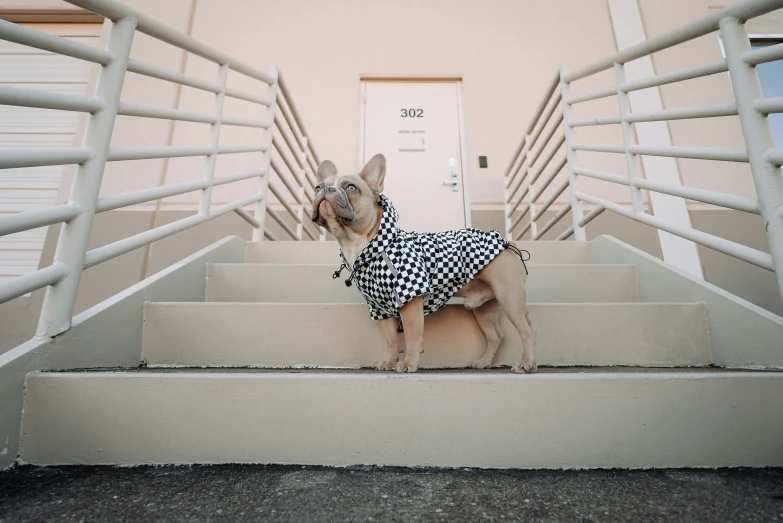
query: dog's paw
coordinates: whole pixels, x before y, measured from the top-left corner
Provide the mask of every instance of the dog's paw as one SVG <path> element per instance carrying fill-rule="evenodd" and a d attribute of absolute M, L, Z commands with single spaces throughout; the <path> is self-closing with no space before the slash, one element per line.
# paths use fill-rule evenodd
<path fill-rule="evenodd" d="M 514 365 L 512 368 L 512 372 L 519 374 L 528 374 L 536 372 L 537 368 L 537 364 L 534 361 L 528 362 L 523 361 Z"/>
<path fill-rule="evenodd" d="M 478 369 L 484 369 L 488 367 L 492 364 L 492 359 L 482 357 L 471 364 L 471 368 Z"/>
<path fill-rule="evenodd" d="M 390 371 L 395 370 L 397 363 L 397 359 L 393 359 L 395 360 L 388 360 L 381 363 L 377 366 L 377 370 L 382 371 Z"/>
<path fill-rule="evenodd" d="M 413 373 L 417 371 L 418 366 L 411 363 L 404 361 L 400 361 L 402 362 L 397 363 L 397 373 Z"/>

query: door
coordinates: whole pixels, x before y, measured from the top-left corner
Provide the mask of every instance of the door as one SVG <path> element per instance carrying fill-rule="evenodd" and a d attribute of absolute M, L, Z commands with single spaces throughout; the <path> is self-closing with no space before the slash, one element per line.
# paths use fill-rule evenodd
<path fill-rule="evenodd" d="M 84 96 L 93 64 L 79 60 L 0 40 L 0 85 Z M 68 147 L 72 145 L 80 113 L 21 107 L 0 106 L 0 148 Z M 55 206 L 63 165 L 31 168 L 0 170 L 0 216 Z M 47 227 L 0 237 L 0 283 L 34 271 L 38 268 Z M 20 24 L 70 40 L 93 46 L 100 45 L 101 24 L 48 24 Z"/>
<path fill-rule="evenodd" d="M 467 226 L 463 179 L 458 82 L 368 81 L 364 84 L 364 108 L 363 163 L 379 152 L 384 154 L 387 161 L 387 171 L 383 191 L 393 202 L 400 214 L 399 224 L 402 229 L 421 232 L 434 232 L 462 228 Z"/>

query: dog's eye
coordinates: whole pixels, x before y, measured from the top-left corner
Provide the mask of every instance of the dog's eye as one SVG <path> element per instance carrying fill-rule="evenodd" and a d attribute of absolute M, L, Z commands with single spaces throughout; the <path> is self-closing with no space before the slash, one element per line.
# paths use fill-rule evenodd
<path fill-rule="evenodd" d="M 316 193 L 321 191 L 323 187 L 320 184 L 315 186 L 315 191 Z"/>
<path fill-rule="evenodd" d="M 345 189 L 349 192 L 353 192 L 357 191 L 357 187 L 356 186 L 352 184 L 348 184 Z"/>

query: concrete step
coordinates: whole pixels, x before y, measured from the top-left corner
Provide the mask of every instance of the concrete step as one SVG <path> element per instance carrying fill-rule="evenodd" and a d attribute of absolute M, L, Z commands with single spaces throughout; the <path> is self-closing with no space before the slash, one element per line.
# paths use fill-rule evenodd
<path fill-rule="evenodd" d="M 337 268 L 336 264 L 326 265 L 253 264 L 212 264 L 207 267 L 206 301 L 217 302 L 276 302 L 299 303 L 366 303 L 355 286 L 345 287 L 344 280 L 350 275 L 346 271 L 336 280 L 331 277 Z M 635 265 L 529 265 L 530 274 L 527 281 L 528 301 L 532 303 L 540 302 L 563 303 L 612 302 L 638 302 L 636 271 Z"/>
<path fill-rule="evenodd" d="M 404 375 L 369 372 L 256 372 L 243 371 L 31 373 L 26 382 L 20 460 L 34 465 L 209 463 L 264 463 L 342 466 L 366 465 L 510 468 L 565 468 L 762 467 L 783 465 L 783 372 L 676 371 L 545 371 L 532 375 L 516 375 L 506 372 L 426 372 Z"/>
<path fill-rule="evenodd" d="M 352 304 L 190 303 L 149 303 L 145 306 L 142 358 L 150 365 L 289 367 L 300 366 L 373 367 L 384 359 L 386 348 L 378 322 L 371 321 L 367 305 Z M 538 364 L 545 365 L 701 366 L 710 362 L 706 309 L 703 304 L 626 303 L 622 304 L 540 304 L 529 307 L 538 328 Z M 450 305 L 425 318 L 425 351 L 421 360 L 423 368 L 466 367 L 483 354 L 485 341 L 470 312 L 461 306 Z M 510 365 L 518 360 L 521 343 L 518 334 L 504 316 L 502 324 L 506 337 L 495 359 L 495 365 Z"/>
<path fill-rule="evenodd" d="M 334 264 L 339 266 L 339 245 L 335 242 L 265 242 L 247 242 L 245 262 L 255 263 L 298 264 Z M 529 242 L 519 241 L 514 244 L 530 252 L 531 256 L 530 263 L 541 264 L 584 264 L 593 262 L 593 254 L 592 245 L 588 242 L 562 241 L 543 241 Z"/>

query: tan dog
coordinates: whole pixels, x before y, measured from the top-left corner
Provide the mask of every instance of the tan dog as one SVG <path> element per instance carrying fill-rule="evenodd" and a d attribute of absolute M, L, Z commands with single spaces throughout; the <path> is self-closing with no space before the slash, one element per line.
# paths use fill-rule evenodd
<path fill-rule="evenodd" d="M 338 176 L 335 165 L 327 160 L 320 165 L 317 172 L 318 184 L 315 189 L 312 220 L 329 231 L 338 241 L 348 270 L 354 269 L 355 263 L 378 233 L 385 210 L 379 205 L 385 176 L 385 158 L 380 154 L 373 157 L 358 175 Z M 519 333 L 523 345 L 519 362 L 511 367 L 515 373 L 528 373 L 536 371 L 535 354 L 535 331 L 526 303 L 526 272 L 522 269 L 520 261 L 513 252 L 502 250 L 457 292 L 456 296 L 465 298 L 464 306 L 472 311 L 479 326 L 488 341 L 484 355 L 473 363 L 471 367 L 482 369 L 491 365 L 504 335 L 500 325 L 500 317 L 504 311 Z M 397 332 L 398 323 L 395 317 L 384 317 L 380 322 L 388 348 L 387 358 L 378 366 L 379 370 L 396 370 L 400 372 L 415 372 L 419 365 L 420 355 L 423 351 L 424 297 L 416 296 L 397 310 L 403 324 L 406 350 L 403 361 L 399 361 L 400 350 Z"/>

